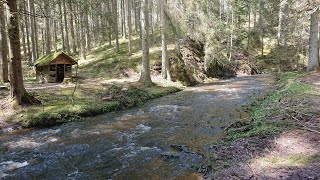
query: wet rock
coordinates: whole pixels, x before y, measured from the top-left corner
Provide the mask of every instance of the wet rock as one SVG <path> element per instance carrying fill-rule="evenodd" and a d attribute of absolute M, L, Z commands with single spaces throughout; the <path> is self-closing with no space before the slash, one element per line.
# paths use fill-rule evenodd
<path fill-rule="evenodd" d="M 10 133 L 14 131 L 21 130 L 22 130 L 22 126 L 13 126 L 11 127 L 4 128 L 1 132 L 0 130 L 0 133 Z"/>
<path fill-rule="evenodd" d="M 176 159 L 180 157 L 180 153 L 172 151 L 167 151 L 169 152 L 165 152 L 160 155 L 167 160 L 174 159 Z"/>
<path fill-rule="evenodd" d="M 47 131 L 49 132 L 47 133 L 52 134 L 57 134 L 61 132 L 61 129 L 51 130 L 53 129 L 51 129 Z"/>
<path fill-rule="evenodd" d="M 181 151 L 179 152 L 183 151 L 187 151 L 185 150 L 187 149 L 185 145 L 170 145 L 170 147 L 174 150 Z"/>
<path fill-rule="evenodd" d="M 14 131 L 13 127 L 9 127 L 4 129 L 1 131 L 4 133 L 9 133 L 13 131 Z"/>

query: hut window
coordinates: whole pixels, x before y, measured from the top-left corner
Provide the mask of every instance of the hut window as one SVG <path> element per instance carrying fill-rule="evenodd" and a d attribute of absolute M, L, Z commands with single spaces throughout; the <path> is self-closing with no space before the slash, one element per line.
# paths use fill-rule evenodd
<path fill-rule="evenodd" d="M 65 71 L 67 72 L 71 72 L 71 65 L 66 65 L 66 67 Z"/>
<path fill-rule="evenodd" d="M 50 71 L 56 71 L 56 65 L 50 65 Z"/>

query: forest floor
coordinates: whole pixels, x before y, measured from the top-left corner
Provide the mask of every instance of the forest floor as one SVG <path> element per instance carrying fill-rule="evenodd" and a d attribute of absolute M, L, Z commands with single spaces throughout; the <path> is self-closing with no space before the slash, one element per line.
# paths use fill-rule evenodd
<path fill-rule="evenodd" d="M 276 84 L 277 90 L 266 97 L 256 102 L 252 109 L 253 121 L 248 124 L 237 123 L 233 124 L 228 128 L 226 137 L 221 141 L 214 144 L 211 148 L 206 166 L 210 170 L 203 174 L 205 178 L 220 179 L 297 179 L 320 179 L 320 93 L 320 72 L 315 72 L 306 74 L 290 73 L 286 73 L 280 76 Z"/>
<path fill-rule="evenodd" d="M 181 84 L 164 81 L 157 72 L 152 72 L 152 77 L 155 87 L 144 87 L 137 82 L 139 78 L 139 72 L 142 54 L 139 45 L 138 37 L 133 40 L 133 54 L 128 57 L 127 50 L 127 40 L 123 39 L 120 40 L 120 50 L 118 54 L 113 46 L 104 44 L 92 50 L 85 60 L 80 60 L 78 70 L 78 83 L 64 84 L 56 83 L 42 84 L 35 82 L 35 73 L 33 69 L 25 65 L 24 67 L 25 81 L 25 86 L 28 92 L 41 101 L 42 105 L 21 108 L 13 110 L 10 105 L 9 99 L 7 98 L 9 93 L 8 89 L 0 89 L 0 130 L 10 131 L 24 127 L 47 127 L 71 121 L 76 121 L 80 120 L 84 117 L 92 116 L 104 113 L 140 105 L 149 100 L 176 92 L 183 88 Z M 161 47 L 159 43 L 154 43 L 150 50 L 150 56 L 151 64 L 161 60 Z M 168 45 L 169 53 L 173 53 L 174 45 Z M 154 35 L 154 41 L 159 42 L 159 35 Z"/>

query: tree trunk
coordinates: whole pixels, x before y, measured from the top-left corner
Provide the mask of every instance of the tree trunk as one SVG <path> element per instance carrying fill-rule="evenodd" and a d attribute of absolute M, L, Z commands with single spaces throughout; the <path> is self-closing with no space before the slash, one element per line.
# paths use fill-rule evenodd
<path fill-rule="evenodd" d="M 257 6 L 255 1 L 253 2 L 254 4 L 254 10 L 253 14 L 254 12 L 253 17 L 253 28 L 254 32 L 256 32 L 256 28 L 257 24 L 256 26 L 257 22 L 256 23 L 257 15 L 257 11 L 256 13 Z"/>
<path fill-rule="evenodd" d="M 177 57 L 181 57 L 180 42 L 180 40 L 178 32 L 176 32 L 175 35 L 175 52 L 177 56 Z"/>
<path fill-rule="evenodd" d="M 85 19 L 86 23 L 85 21 L 86 25 L 86 36 L 85 34 L 86 40 L 86 51 L 89 52 L 91 51 L 91 44 L 90 31 L 89 18 L 89 14 L 88 12 L 90 9 L 87 3 L 86 5 L 86 12 Z"/>
<path fill-rule="evenodd" d="M 142 12 L 141 7 L 142 6 L 138 3 L 142 3 L 137 0 L 135 4 L 136 4 L 136 20 L 135 18 L 136 22 L 136 26 L 137 30 L 136 28 L 136 33 L 138 33 L 140 37 L 140 40 L 142 40 L 142 32 L 140 31 L 142 31 L 141 27 L 142 29 L 141 22 L 141 17 L 140 19 L 141 15 L 141 10 Z M 140 45 L 141 47 L 141 42 Z"/>
<path fill-rule="evenodd" d="M 84 42 L 85 44 L 84 38 L 81 38 L 79 39 L 80 43 L 79 41 L 80 45 L 80 59 L 82 60 L 86 59 L 86 57 Z M 80 14 L 79 17 L 79 23 L 80 21 L 79 26 L 80 26 L 79 29 L 79 33 L 80 37 L 83 37 L 84 36 L 84 32 L 83 23 L 82 24 L 83 20 L 83 14 Z"/>
<path fill-rule="evenodd" d="M 91 28 L 91 32 L 94 32 L 96 28 L 96 24 L 94 18 L 95 20 L 95 15 L 93 11 L 91 13 L 91 23 L 92 21 Z M 94 33 L 92 33 L 93 46 L 97 45 L 96 44 L 96 34 Z M 93 9 L 95 7 L 92 6 L 91 8 Z"/>
<path fill-rule="evenodd" d="M 138 10 L 137 5 L 138 7 L 137 2 L 138 1 L 134 0 L 132 1 L 133 5 L 134 17 L 135 33 L 136 34 L 140 33 L 139 32 L 139 27 L 140 29 L 139 25 L 139 21 L 140 21 L 138 14 L 138 12 L 137 8 Z"/>
<path fill-rule="evenodd" d="M 161 3 L 161 31 L 162 49 L 162 68 L 161 72 L 162 78 L 166 79 L 171 80 L 169 66 L 169 64 L 167 56 L 167 49 L 166 32 L 166 19 L 165 10 L 166 6 L 164 1 L 159 2 Z"/>
<path fill-rule="evenodd" d="M 75 54 L 77 50 L 76 49 L 76 42 L 74 28 L 74 24 L 73 20 L 74 22 L 73 13 L 74 13 L 73 10 L 72 1 L 70 0 L 68 2 L 70 16 L 69 21 L 70 19 L 69 23 L 70 21 L 71 38 L 72 49 L 72 53 L 74 53 Z"/>
<path fill-rule="evenodd" d="M 80 22 L 80 18 L 79 7 L 77 3 L 75 4 L 74 5 L 73 12 L 74 20 L 75 36 L 75 41 L 74 39 L 76 46 L 76 48 L 79 48 L 80 46 L 80 39 L 79 39 L 81 28 Z M 101 34 L 100 31 L 99 34 Z"/>
<path fill-rule="evenodd" d="M 67 21 L 67 13 L 66 4 L 66 0 L 63 0 L 64 18 L 65 35 L 65 47 L 67 52 L 70 52 L 70 46 L 69 37 L 69 33 L 68 29 L 69 29 Z"/>
<path fill-rule="evenodd" d="M 148 41 L 149 29 L 148 10 L 148 0 L 142 0 L 141 3 L 141 18 L 142 42 L 142 64 L 140 77 L 139 82 L 146 86 L 151 86 L 153 85 L 150 74 L 150 70 L 149 53 L 149 39 Z"/>
<path fill-rule="evenodd" d="M 110 48 L 112 45 L 112 13 L 111 6 L 112 6 L 110 2 L 110 0 L 107 4 L 108 18 L 107 16 L 108 26 L 108 33 L 109 39 L 108 37 L 109 43 Z"/>
<path fill-rule="evenodd" d="M 25 37 L 27 41 L 26 42 L 26 46 L 24 45 L 26 49 L 27 50 L 23 52 L 25 53 L 24 55 L 26 59 L 29 63 L 30 64 L 32 64 L 31 58 L 30 41 L 29 34 L 30 36 L 29 27 L 28 16 L 24 16 L 24 17 L 25 18 L 21 17 L 22 23 L 21 22 L 21 27 L 23 27 L 23 19 L 24 21 L 24 25 L 26 34 L 26 37 Z M 25 2 L 23 2 L 22 6 L 25 11 L 27 10 L 27 6 Z M 21 28 L 23 32 L 24 34 L 24 29 L 22 28 Z"/>
<path fill-rule="evenodd" d="M 126 37 L 126 27 L 127 29 L 126 24 L 126 18 L 125 14 L 126 14 L 125 8 L 125 4 L 124 0 L 122 0 L 121 3 L 122 15 L 122 19 L 121 17 L 122 21 L 122 25 L 123 23 L 122 27 L 123 35 L 123 39 L 127 38 Z"/>
<path fill-rule="evenodd" d="M 131 0 L 127 0 L 127 18 L 128 34 L 128 51 L 129 57 L 132 53 L 132 26 L 131 11 L 132 7 L 131 7 L 132 5 Z"/>
<path fill-rule="evenodd" d="M 117 0 L 112 0 L 112 6 L 113 18 L 114 34 L 116 42 L 116 53 L 119 53 L 119 41 L 118 26 L 118 17 L 117 4 Z"/>
<path fill-rule="evenodd" d="M 264 6 L 264 2 L 263 1 L 265 0 L 259 0 L 260 7 L 259 10 L 259 22 L 260 30 L 261 46 L 261 54 L 263 57 L 264 53 L 264 31 L 263 18 L 263 14 L 262 14 Z"/>
<path fill-rule="evenodd" d="M 58 0 L 59 9 L 60 25 L 61 36 L 62 46 L 62 50 L 65 51 L 66 49 L 65 40 L 64 35 L 65 37 L 64 31 L 63 20 L 62 5 L 61 0 Z"/>
<path fill-rule="evenodd" d="M 149 9 L 149 18 L 150 34 L 151 37 L 150 38 L 151 43 L 150 41 L 151 45 L 154 41 L 154 37 L 153 24 L 153 0 L 149 0 L 149 5 L 148 3 Z M 165 1 L 162 2 L 165 3 Z"/>
<path fill-rule="evenodd" d="M 319 18 L 319 8 L 317 8 L 311 15 L 310 33 L 309 42 L 309 57 L 307 71 L 311 71 L 317 69 L 315 68 L 319 68 L 319 26 L 318 28 L 319 22 L 318 24 Z"/>
<path fill-rule="evenodd" d="M 58 39 L 57 35 L 58 37 L 57 33 L 56 28 L 57 30 L 57 25 L 56 20 L 53 20 L 53 24 L 54 34 L 54 49 L 56 53 L 58 51 L 57 42 L 58 44 Z"/>
<path fill-rule="evenodd" d="M 2 56 L 0 57 L 2 60 L 2 64 L 1 71 L 2 69 L 1 80 L 4 82 L 9 82 L 9 77 L 8 72 L 9 74 L 8 63 L 8 57 L 9 53 L 8 50 L 7 33 L 7 29 L 5 17 L 4 10 L 3 2 L 0 2 L 0 24 L 3 25 L 1 29 L 0 27 L 1 35 L 1 54 Z"/>
<path fill-rule="evenodd" d="M 39 51 L 38 36 L 38 28 L 36 18 L 34 15 L 33 17 L 31 16 L 33 22 L 34 28 L 33 27 L 34 32 L 33 30 L 34 40 L 34 50 L 35 48 L 34 54 L 35 52 L 34 61 L 36 61 L 38 59 L 39 55 Z M 31 8 L 31 13 L 36 14 L 36 12 L 34 0 L 31 0 L 31 4 L 30 2 Z"/>
<path fill-rule="evenodd" d="M 34 63 L 36 61 L 37 57 L 36 47 L 35 32 L 36 34 L 35 30 L 35 26 L 34 28 L 35 24 L 34 18 L 35 17 L 29 16 L 30 25 L 30 29 L 31 33 L 30 31 L 31 41 L 31 62 Z M 32 0 L 28 0 L 28 9 L 30 13 L 34 14 L 34 1 Z"/>
<path fill-rule="evenodd" d="M 27 59 L 27 54 L 28 54 L 26 46 L 26 33 L 28 32 L 25 32 L 24 22 L 22 20 L 21 23 L 21 27 L 20 27 L 22 34 L 22 45 L 24 57 L 23 61 L 25 59 Z M 21 17 L 20 15 L 20 19 L 23 19 L 22 15 Z"/>
<path fill-rule="evenodd" d="M 280 4 L 278 25 L 277 40 L 277 41 L 279 47 L 282 43 L 281 44 L 282 38 L 282 36 L 284 41 L 283 43 L 286 48 L 287 45 L 286 37 L 287 33 L 286 30 L 287 22 L 286 24 L 288 13 L 289 8 L 289 4 L 288 0 L 282 0 Z"/>
<path fill-rule="evenodd" d="M 248 25 L 247 40 L 248 40 L 247 45 L 247 50 L 249 50 L 250 44 L 250 38 L 251 24 L 251 9 L 249 4 L 248 6 Z"/>
<path fill-rule="evenodd" d="M 45 29 L 46 39 L 46 54 L 50 54 L 51 52 L 51 42 L 50 25 L 50 4 L 49 0 L 45 0 L 44 2 L 45 16 L 46 16 L 45 19 L 45 27 L 46 31 Z"/>
<path fill-rule="evenodd" d="M 287 38 L 289 29 L 288 27 L 289 11 L 289 3 L 291 3 L 286 0 L 286 2 L 284 6 L 284 12 L 283 27 L 284 25 L 283 30 L 284 30 L 283 33 L 284 47 L 286 51 L 287 49 Z"/>
<path fill-rule="evenodd" d="M 10 14 L 8 15 L 9 25 L 8 30 L 10 43 L 10 49 L 9 53 L 11 58 L 11 77 L 10 86 L 11 97 L 13 101 L 13 105 L 24 105 L 31 104 L 39 101 L 35 101 L 35 99 L 29 96 L 24 87 L 21 60 L 20 38 L 19 37 L 19 23 L 18 25 L 19 20 L 17 8 L 17 4 L 16 0 L 11 0 L 6 2 L 10 11 Z"/>
<path fill-rule="evenodd" d="M 284 15 L 283 11 L 284 7 L 283 9 L 283 3 L 287 1 L 285 0 L 281 1 L 280 0 L 279 14 L 278 19 L 279 23 L 278 21 L 277 36 L 277 43 L 279 47 L 281 43 L 282 32 L 283 18 L 283 13 Z"/>
<path fill-rule="evenodd" d="M 230 43 L 229 52 L 229 56 L 228 60 L 231 61 L 232 56 L 233 44 L 233 35 L 234 31 L 233 33 L 234 29 L 234 15 L 233 6 L 230 6 L 231 12 L 231 26 L 230 30 L 231 28 L 230 37 Z M 250 10 L 249 13 L 250 15 Z M 250 22 L 249 25 L 250 27 Z"/>

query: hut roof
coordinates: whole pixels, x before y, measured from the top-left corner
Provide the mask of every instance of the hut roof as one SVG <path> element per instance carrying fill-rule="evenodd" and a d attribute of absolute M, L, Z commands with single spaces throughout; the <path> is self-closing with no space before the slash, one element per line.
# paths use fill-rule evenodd
<path fill-rule="evenodd" d="M 73 65 L 78 63 L 76 62 L 78 61 L 76 61 L 69 56 L 63 52 L 55 52 L 57 53 L 52 53 L 44 56 L 38 59 L 34 64 L 35 67 L 45 66 L 51 64 L 54 60 L 60 56 L 63 56 L 71 62 L 69 63 Z"/>

